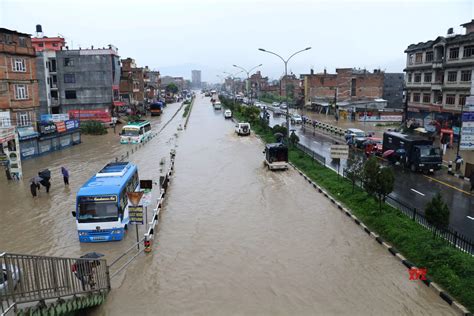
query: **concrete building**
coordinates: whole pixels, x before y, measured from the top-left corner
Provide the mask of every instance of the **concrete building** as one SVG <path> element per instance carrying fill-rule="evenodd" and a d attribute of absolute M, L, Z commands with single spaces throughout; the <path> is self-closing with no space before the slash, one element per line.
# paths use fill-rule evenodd
<path fill-rule="evenodd" d="M 472 71 L 474 67 L 474 20 L 461 25 L 465 28 L 465 34 L 454 34 L 451 27 L 445 36 L 440 36 L 433 40 L 409 45 L 405 51 L 406 55 L 406 85 L 408 101 L 408 118 L 420 125 L 432 130 L 439 127 L 449 129 L 456 135 L 460 126 L 460 113 L 466 101 L 466 97 L 470 95 Z"/>
<path fill-rule="evenodd" d="M 161 89 L 165 89 L 168 84 L 172 83 L 176 84 L 180 92 L 181 91 L 185 89 L 185 81 L 183 77 L 178 77 L 164 76 L 162 77 L 161 78 Z"/>
<path fill-rule="evenodd" d="M 201 87 L 201 70 L 192 70 L 192 88 L 196 89 L 200 89 Z"/>
<path fill-rule="evenodd" d="M 38 88 L 38 83 L 36 71 L 36 55 L 31 40 L 31 35 L 3 28 L 0 28 L 0 128 L 13 126 L 22 127 L 31 126 L 35 127 L 39 105 Z"/>
<path fill-rule="evenodd" d="M 387 108 L 395 108 L 402 109 L 404 105 L 403 102 L 403 92 L 405 85 L 404 73 L 383 73 L 384 77 L 383 86 L 383 91 L 382 98 L 387 101 Z"/>
<path fill-rule="evenodd" d="M 62 50 L 56 52 L 57 76 L 58 84 L 58 91 L 59 109 L 60 113 L 69 113 L 75 109 L 75 113 L 86 110 L 97 110 L 109 117 L 115 106 L 121 105 L 119 93 L 120 75 L 121 70 L 119 57 L 117 53 L 117 49 L 110 44 L 108 48 L 94 49 Z"/>

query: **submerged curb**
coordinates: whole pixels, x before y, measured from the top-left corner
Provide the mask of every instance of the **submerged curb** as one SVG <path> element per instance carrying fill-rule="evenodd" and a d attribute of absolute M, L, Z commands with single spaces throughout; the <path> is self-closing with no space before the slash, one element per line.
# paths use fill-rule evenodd
<path fill-rule="evenodd" d="M 325 191 L 324 189 L 314 182 L 291 162 L 288 163 L 306 180 L 312 185 L 312 187 L 329 199 L 332 203 L 336 205 L 338 209 L 345 213 L 349 217 L 367 233 L 368 235 L 374 239 L 386 249 L 408 269 L 417 268 L 414 264 L 409 261 L 392 246 L 375 233 L 369 230 L 367 226 L 363 223 L 347 208 Z M 437 284 L 428 279 L 424 280 L 419 279 L 453 308 L 457 312 L 461 315 L 466 316 L 473 316 L 468 309 L 458 302 L 452 299 L 447 292 L 446 292 Z"/>

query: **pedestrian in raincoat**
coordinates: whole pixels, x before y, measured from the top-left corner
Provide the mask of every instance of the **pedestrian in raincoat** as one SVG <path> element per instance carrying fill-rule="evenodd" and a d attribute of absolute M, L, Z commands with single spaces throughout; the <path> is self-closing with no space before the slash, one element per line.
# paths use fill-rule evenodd
<path fill-rule="evenodd" d="M 68 170 L 64 167 L 61 167 L 61 172 L 63 176 L 64 183 L 65 185 L 69 185 L 69 174 Z"/>
<path fill-rule="evenodd" d="M 37 185 L 33 182 L 31 182 L 30 186 L 30 190 L 33 197 L 36 197 L 37 195 Z"/>

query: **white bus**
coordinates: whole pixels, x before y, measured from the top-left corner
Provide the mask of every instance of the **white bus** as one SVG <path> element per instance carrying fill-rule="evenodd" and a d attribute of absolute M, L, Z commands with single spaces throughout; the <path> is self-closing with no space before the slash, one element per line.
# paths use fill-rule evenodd
<path fill-rule="evenodd" d="M 143 120 L 138 120 L 140 121 L 130 122 L 122 128 L 121 136 L 120 140 L 121 144 L 135 144 L 143 142 L 151 137 L 151 125 L 149 121 Z"/>

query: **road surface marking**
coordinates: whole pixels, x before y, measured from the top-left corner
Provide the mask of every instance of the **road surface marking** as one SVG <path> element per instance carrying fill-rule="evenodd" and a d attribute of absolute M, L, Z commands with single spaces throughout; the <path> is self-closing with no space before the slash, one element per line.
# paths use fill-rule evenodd
<path fill-rule="evenodd" d="M 473 220 L 474 220 L 474 217 L 468 216 L 467 217 L 468 219 Z"/>
<path fill-rule="evenodd" d="M 426 195 L 422 193 L 412 188 L 411 187 L 411 191 L 412 191 L 422 196 L 424 196 Z"/>
<path fill-rule="evenodd" d="M 427 178 L 435 181 L 439 183 L 449 187 L 458 191 L 466 194 L 471 196 L 472 194 L 468 192 L 458 188 L 454 186 L 439 180 L 429 176 L 425 175 L 422 175 Z"/>

